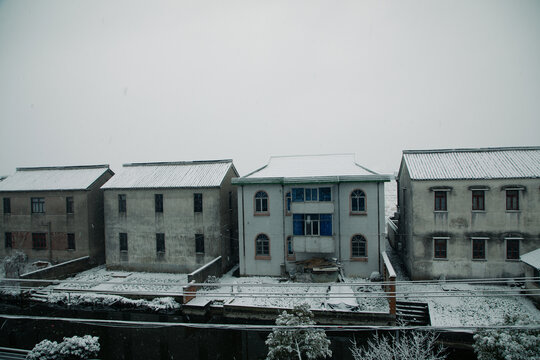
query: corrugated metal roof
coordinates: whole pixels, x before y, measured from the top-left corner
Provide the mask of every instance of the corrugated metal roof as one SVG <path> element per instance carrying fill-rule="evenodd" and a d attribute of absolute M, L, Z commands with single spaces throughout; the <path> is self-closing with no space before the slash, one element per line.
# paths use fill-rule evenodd
<path fill-rule="evenodd" d="M 294 177 L 298 178 L 305 177 L 346 176 L 351 175 L 373 175 L 377 173 L 356 164 L 354 154 L 333 154 L 331 155 L 314 155 L 292 156 L 276 156 L 271 158 L 266 166 L 244 177 L 247 178 L 262 178 L 285 177 Z"/>
<path fill-rule="evenodd" d="M 93 165 L 91 166 L 46 167 L 24 168 L 18 168 L 14 175 L 9 176 L 4 180 L 0 182 L 0 191 L 46 191 L 69 190 L 83 190 L 87 189 L 101 176 L 106 172 L 110 171 L 108 165 Z"/>
<path fill-rule="evenodd" d="M 125 164 L 121 170 L 102 187 L 103 189 L 154 188 L 182 188 L 205 187 L 219 187 L 229 169 L 233 167 L 232 160 L 218 160 L 212 161 L 173 162 L 153 163 Z"/>
<path fill-rule="evenodd" d="M 403 151 L 403 158 L 412 179 L 419 180 L 460 179 L 483 179 L 540 178 L 540 147 L 514 147 L 508 148 L 460 149 L 436 150 L 409 150 Z"/>
<path fill-rule="evenodd" d="M 520 256 L 521 261 L 537 269 L 540 269 L 540 248 L 533 251 Z"/>

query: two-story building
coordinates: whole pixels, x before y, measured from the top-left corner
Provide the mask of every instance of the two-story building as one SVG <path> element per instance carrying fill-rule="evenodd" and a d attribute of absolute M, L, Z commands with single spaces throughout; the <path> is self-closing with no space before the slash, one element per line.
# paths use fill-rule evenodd
<path fill-rule="evenodd" d="M 127 164 L 103 187 L 105 200 L 106 262 L 108 268 L 142 271 L 181 272 L 190 272 L 221 255 L 223 271 L 237 261 L 238 254 L 237 197 L 236 187 L 231 185 L 231 179 L 239 176 L 231 160 L 211 161 L 168 162 Z"/>
<path fill-rule="evenodd" d="M 411 150 L 403 152 L 397 183 L 398 189 L 399 239 L 404 262 L 413 279 L 452 278 L 484 278 L 523 276 L 523 269 L 519 261 L 520 255 L 540 248 L 540 147 L 513 147 L 503 148 L 433 150 Z"/>
<path fill-rule="evenodd" d="M 357 164 L 353 153 L 336 155 L 294 156 L 271 157 L 267 165 L 245 176 L 232 180 L 238 186 L 240 275 L 281 275 L 294 269 L 296 262 L 313 258 L 334 258 L 341 263 L 346 274 L 350 275 L 367 276 L 380 269 L 380 253 L 385 235 L 384 198 L 384 182 L 391 180 L 390 176 L 378 174 Z"/>
<path fill-rule="evenodd" d="M 45 260 L 55 263 L 88 256 L 95 262 L 104 262 L 103 191 L 99 188 L 114 174 L 107 165 L 90 166 L 46 167 L 18 168 L 15 173 L 0 182 L 0 197 L 2 201 L 0 224 L 0 233 L 3 237 L 4 243 L 0 251 L 0 256 L 6 256 L 16 249 L 23 251 L 32 260 Z"/>

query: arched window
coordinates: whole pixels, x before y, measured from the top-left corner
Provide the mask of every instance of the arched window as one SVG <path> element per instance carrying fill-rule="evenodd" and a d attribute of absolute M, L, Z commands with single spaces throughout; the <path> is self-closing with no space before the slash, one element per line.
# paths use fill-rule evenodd
<path fill-rule="evenodd" d="M 351 192 L 351 213 L 365 213 L 366 211 L 366 197 L 365 193 L 361 190 L 357 189 Z"/>
<path fill-rule="evenodd" d="M 269 237 L 265 234 L 261 234 L 257 235 L 255 243 L 256 253 L 255 252 L 256 257 L 264 257 L 266 258 L 270 256 L 270 241 Z"/>
<path fill-rule="evenodd" d="M 352 237 L 351 242 L 351 257 L 356 258 L 362 258 L 367 257 L 367 241 L 364 236 L 360 235 L 357 234 Z"/>
<path fill-rule="evenodd" d="M 264 191 L 258 191 L 255 195 L 255 213 L 267 213 L 268 211 L 268 194 Z"/>

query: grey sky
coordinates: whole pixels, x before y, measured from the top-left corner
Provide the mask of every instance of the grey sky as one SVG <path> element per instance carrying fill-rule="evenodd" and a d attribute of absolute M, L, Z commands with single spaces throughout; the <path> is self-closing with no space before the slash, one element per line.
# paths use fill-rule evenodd
<path fill-rule="evenodd" d="M 122 163 L 131 162 L 231 158 L 242 175 L 264 164 L 271 155 L 356 152 L 358 162 L 381 173 L 397 171 L 402 149 L 530 145 L 540 144 L 540 1 L 330 1 L 304 0 L 85 1 L 47 1 L 0 1 L 0 174 L 12 174 L 17 166 L 31 166 L 109 163 L 115 171 Z"/>

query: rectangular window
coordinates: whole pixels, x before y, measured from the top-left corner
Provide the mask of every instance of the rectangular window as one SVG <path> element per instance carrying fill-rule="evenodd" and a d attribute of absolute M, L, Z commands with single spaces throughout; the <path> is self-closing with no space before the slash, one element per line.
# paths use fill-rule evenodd
<path fill-rule="evenodd" d="M 318 201 L 318 189 L 316 188 L 306 188 L 305 191 L 305 201 L 308 202 L 314 201 Z"/>
<path fill-rule="evenodd" d="M 332 214 L 293 214 L 293 234 L 301 236 L 303 235 L 310 236 L 332 236 Z"/>
<path fill-rule="evenodd" d="M 45 249 L 47 248 L 46 235 L 45 233 L 32 233 L 32 245 L 33 249 Z"/>
<path fill-rule="evenodd" d="M 485 239 L 472 238 L 472 258 L 475 260 L 485 260 L 486 256 L 486 243 Z"/>
<path fill-rule="evenodd" d="M 204 253 L 204 235 L 202 234 L 195 234 L 195 241 L 196 249 L 196 253 Z"/>
<path fill-rule="evenodd" d="M 118 197 L 118 209 L 119 213 L 126 213 L 127 209 L 127 205 L 126 196 L 125 194 L 119 194 Z"/>
<path fill-rule="evenodd" d="M 3 210 L 4 214 L 10 214 L 11 212 L 11 205 L 10 198 L 3 198 Z"/>
<path fill-rule="evenodd" d="M 67 236 L 67 246 L 68 250 L 74 250 L 76 249 L 75 240 L 75 234 L 73 233 L 68 233 Z"/>
<path fill-rule="evenodd" d="M 293 188 L 292 191 L 292 201 L 295 202 L 303 202 L 304 200 L 304 188 Z"/>
<path fill-rule="evenodd" d="M 203 194 L 199 193 L 195 193 L 194 196 L 194 212 L 198 213 L 203 212 Z"/>
<path fill-rule="evenodd" d="M 12 238 L 12 233 L 10 232 L 6 232 L 5 235 L 5 248 L 11 248 L 13 247 Z"/>
<path fill-rule="evenodd" d="M 128 237 L 127 233 L 119 233 L 119 238 L 120 252 L 127 252 L 128 250 Z"/>
<path fill-rule="evenodd" d="M 44 213 L 45 211 L 45 202 L 44 198 L 33 198 L 35 197 L 31 198 L 31 209 L 32 213 Z"/>
<path fill-rule="evenodd" d="M 473 190 L 472 193 L 472 210 L 477 211 L 484 211 L 485 209 L 485 191 L 483 190 Z"/>
<path fill-rule="evenodd" d="M 447 192 L 445 191 L 435 191 L 434 193 L 435 203 L 434 210 L 437 211 L 447 211 Z"/>
<path fill-rule="evenodd" d="M 506 239 L 506 259 L 509 260 L 519 260 L 519 239 Z"/>
<path fill-rule="evenodd" d="M 540 270 L 535 268 L 533 268 L 533 277 L 536 278 L 535 283 L 536 285 L 540 287 Z"/>
<path fill-rule="evenodd" d="M 331 201 L 331 188 L 329 187 L 323 187 L 319 188 L 319 201 Z"/>
<path fill-rule="evenodd" d="M 232 193 L 233 192 L 229 191 L 228 196 L 228 202 L 229 206 L 228 208 L 229 210 L 233 210 L 233 198 Z"/>
<path fill-rule="evenodd" d="M 156 233 L 156 252 L 159 253 L 164 253 L 165 251 L 165 234 L 163 233 Z"/>
<path fill-rule="evenodd" d="M 155 212 L 158 213 L 163 213 L 163 194 L 155 194 Z"/>
<path fill-rule="evenodd" d="M 439 259 L 446 259 L 447 257 L 447 239 L 435 238 L 434 241 L 434 258 Z"/>
<path fill-rule="evenodd" d="M 291 192 L 287 192 L 286 195 L 286 215 L 290 215 L 291 207 L 292 197 Z"/>
<path fill-rule="evenodd" d="M 293 246 L 293 241 L 291 236 L 288 236 L 287 239 L 287 256 L 289 257 L 293 257 L 295 256 Z"/>
<path fill-rule="evenodd" d="M 506 210 L 510 210 L 515 211 L 519 210 L 519 191 L 517 190 L 506 190 Z"/>
<path fill-rule="evenodd" d="M 66 213 L 69 214 L 73 214 L 74 212 L 74 201 L 73 197 L 66 197 Z"/>
<path fill-rule="evenodd" d="M 322 187 L 320 188 L 292 188 L 292 202 L 302 202 L 307 201 L 305 202 L 324 201 L 331 201 L 331 187 Z"/>

